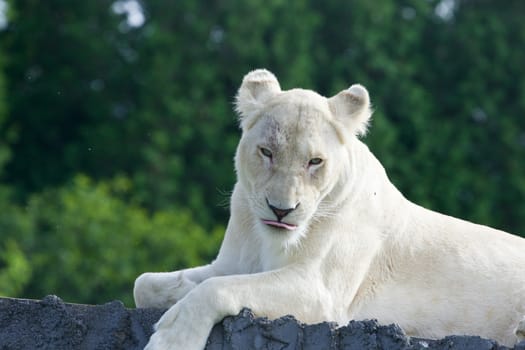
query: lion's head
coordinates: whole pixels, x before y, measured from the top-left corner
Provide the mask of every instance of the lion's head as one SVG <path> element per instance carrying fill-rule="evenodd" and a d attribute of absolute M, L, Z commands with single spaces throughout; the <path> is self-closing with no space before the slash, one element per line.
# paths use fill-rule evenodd
<path fill-rule="evenodd" d="M 367 89 L 359 85 L 354 85 L 330 98 L 326 98 L 311 90 L 295 89 L 282 91 L 276 77 L 268 70 L 255 70 L 245 76 L 237 96 L 236 106 L 243 134 L 236 153 L 236 167 L 239 183 L 246 191 L 256 230 L 287 243 L 296 242 L 305 234 L 312 223 L 333 213 L 337 197 L 347 188 L 351 167 L 348 146 L 359 135 L 364 134 L 371 114 Z"/>

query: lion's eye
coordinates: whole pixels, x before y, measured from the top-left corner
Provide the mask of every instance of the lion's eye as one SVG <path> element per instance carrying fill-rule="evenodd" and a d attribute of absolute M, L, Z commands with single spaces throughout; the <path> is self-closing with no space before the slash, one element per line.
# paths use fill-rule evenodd
<path fill-rule="evenodd" d="M 308 164 L 309 166 L 314 165 L 319 165 L 324 161 L 320 158 L 313 158 L 312 160 L 311 158 Z"/>
<path fill-rule="evenodd" d="M 261 154 L 266 157 L 268 158 L 272 158 L 272 152 L 266 148 L 262 147 L 260 149 Z"/>

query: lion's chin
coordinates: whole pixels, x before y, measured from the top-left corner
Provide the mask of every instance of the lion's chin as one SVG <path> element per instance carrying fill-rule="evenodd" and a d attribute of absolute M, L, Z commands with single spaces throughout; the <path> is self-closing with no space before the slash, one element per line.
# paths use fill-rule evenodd
<path fill-rule="evenodd" d="M 298 226 L 296 225 L 286 223 L 272 220 L 267 220 L 263 219 L 262 222 L 267 225 L 270 226 L 291 231 L 296 230 Z"/>

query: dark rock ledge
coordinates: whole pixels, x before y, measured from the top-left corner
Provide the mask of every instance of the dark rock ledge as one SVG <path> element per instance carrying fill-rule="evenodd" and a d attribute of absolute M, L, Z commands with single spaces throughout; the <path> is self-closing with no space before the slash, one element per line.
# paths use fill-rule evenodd
<path fill-rule="evenodd" d="M 152 325 L 162 316 L 163 310 L 151 309 L 126 309 L 121 302 L 116 301 L 101 305 L 82 305 L 65 303 L 56 296 L 49 296 L 40 301 L 22 299 L 0 298 L 0 350 L 29 349 L 84 349 L 88 350 L 123 349 L 143 349 L 152 331 Z M 326 322 L 314 325 L 306 325 L 298 322 L 290 315 L 271 321 L 265 318 L 255 318 L 249 310 L 245 309 L 239 315 L 227 318 L 215 326 L 208 340 L 207 350 L 281 349 L 326 350 L 345 349 L 446 349 L 497 350 L 509 348 L 500 346 L 494 341 L 476 337 L 452 336 L 439 340 L 409 338 L 395 325 L 383 326 L 374 321 L 352 321 L 347 326 L 336 329 L 336 324 Z M 514 347 L 515 350 L 525 350 L 525 341 Z"/>

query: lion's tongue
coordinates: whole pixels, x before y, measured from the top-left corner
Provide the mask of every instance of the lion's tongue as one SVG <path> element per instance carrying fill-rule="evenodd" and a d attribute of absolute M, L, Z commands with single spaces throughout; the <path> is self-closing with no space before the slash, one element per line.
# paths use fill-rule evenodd
<path fill-rule="evenodd" d="M 270 220 L 262 220 L 263 222 L 264 223 L 271 226 L 282 228 L 284 228 L 288 230 L 294 230 L 298 227 L 295 225 L 293 225 L 281 222 Z"/>

